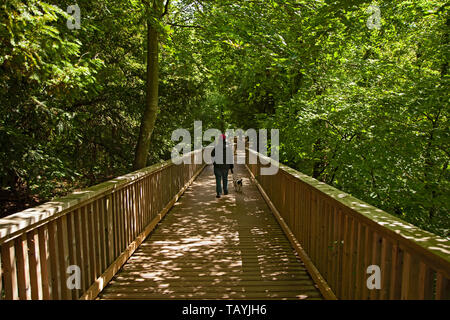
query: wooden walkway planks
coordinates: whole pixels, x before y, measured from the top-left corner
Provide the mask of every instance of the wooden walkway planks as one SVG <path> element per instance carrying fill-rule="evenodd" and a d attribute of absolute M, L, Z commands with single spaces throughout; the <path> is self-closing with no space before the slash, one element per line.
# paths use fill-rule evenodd
<path fill-rule="evenodd" d="M 236 167 L 237 174 L 245 179 L 242 194 L 235 193 L 232 185 L 229 186 L 230 194 L 219 199 L 215 199 L 215 180 L 211 166 L 207 167 L 163 220 L 132 256 L 98 297 L 102 299 L 322 299 L 321 295 L 258 191 L 255 185 L 251 184 L 248 173 L 242 165 Z"/>

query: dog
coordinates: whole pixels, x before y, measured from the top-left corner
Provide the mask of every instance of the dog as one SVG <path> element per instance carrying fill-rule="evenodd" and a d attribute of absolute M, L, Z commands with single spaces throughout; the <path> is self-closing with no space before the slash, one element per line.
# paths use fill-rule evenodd
<path fill-rule="evenodd" d="M 234 173 L 233 178 L 233 184 L 236 191 L 237 192 L 242 192 L 242 187 L 243 185 L 242 178 L 238 178 Z"/>

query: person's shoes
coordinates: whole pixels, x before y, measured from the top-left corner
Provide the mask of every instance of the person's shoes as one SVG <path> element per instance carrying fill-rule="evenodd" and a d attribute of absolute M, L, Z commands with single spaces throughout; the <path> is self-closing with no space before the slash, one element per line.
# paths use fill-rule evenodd
<path fill-rule="evenodd" d="M 224 195 L 228 195 L 228 191 L 224 191 Z"/>
<path fill-rule="evenodd" d="M 216 198 L 220 198 L 221 197 L 218 193 L 216 196 Z"/>

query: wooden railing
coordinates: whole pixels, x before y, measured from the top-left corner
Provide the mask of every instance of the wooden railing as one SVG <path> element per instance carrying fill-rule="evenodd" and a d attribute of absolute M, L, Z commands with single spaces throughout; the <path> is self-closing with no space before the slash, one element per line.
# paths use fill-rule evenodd
<path fill-rule="evenodd" d="M 257 164 L 251 164 L 247 153 L 246 164 L 266 200 L 308 268 L 325 297 L 343 299 L 450 299 L 450 241 L 420 229 L 345 193 L 288 167 L 271 160 L 272 165 L 279 166 L 277 175 L 260 175 L 262 165 L 259 157 L 264 158 L 266 164 L 269 159 L 251 150 L 249 151 L 258 158 Z M 381 273 L 381 289 L 369 289 L 366 282 L 373 272 L 367 273 L 367 268 L 372 265 L 379 266 Z"/>
<path fill-rule="evenodd" d="M 42 205 L 13 215 L 0 220 L 0 299 L 94 299 L 98 294 L 153 229 L 188 186 L 203 169 L 204 164 L 194 164 L 195 152 L 186 155 L 192 159 L 191 164 L 175 165 L 169 161 L 146 168 Z M 77 270 L 81 278 L 81 285 L 79 289 L 71 289 L 78 283 L 70 276 L 77 276 Z"/>

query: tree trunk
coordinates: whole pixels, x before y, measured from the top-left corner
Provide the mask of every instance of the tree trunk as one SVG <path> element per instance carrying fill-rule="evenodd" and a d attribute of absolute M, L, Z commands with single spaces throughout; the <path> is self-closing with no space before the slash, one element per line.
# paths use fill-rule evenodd
<path fill-rule="evenodd" d="M 157 116 L 158 108 L 158 87 L 159 71 L 158 56 L 159 36 L 155 27 L 148 21 L 147 39 L 148 37 L 147 46 L 147 72 L 146 95 L 146 105 L 141 123 L 139 136 L 135 152 L 135 158 L 133 168 L 136 170 L 146 167 L 147 162 L 148 153 L 150 145 L 150 141 L 154 128 Z"/>

